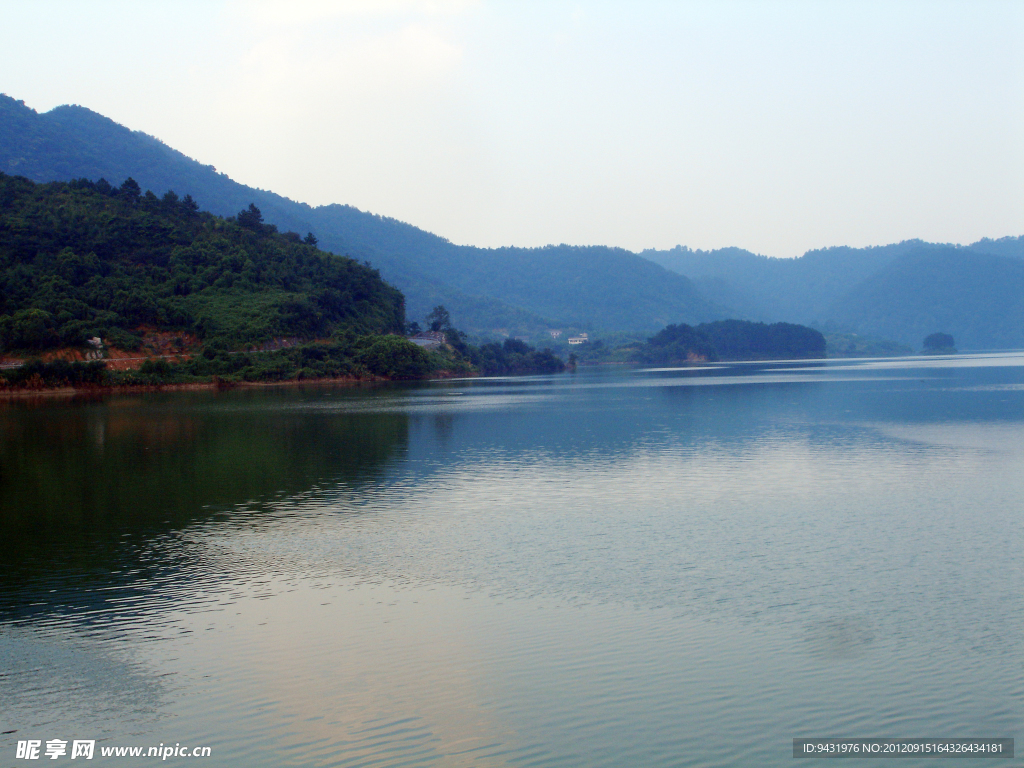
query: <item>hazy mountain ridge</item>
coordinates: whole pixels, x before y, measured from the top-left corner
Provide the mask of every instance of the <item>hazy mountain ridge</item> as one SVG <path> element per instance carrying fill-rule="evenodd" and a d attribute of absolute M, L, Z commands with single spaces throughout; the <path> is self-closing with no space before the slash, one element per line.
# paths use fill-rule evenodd
<path fill-rule="evenodd" d="M 986 238 L 966 246 L 910 240 L 895 244 L 857 249 L 844 246 L 813 250 L 795 259 L 771 258 L 736 248 L 707 251 L 693 250 L 680 246 L 667 251 L 645 250 L 641 255 L 667 268 L 687 274 L 710 300 L 733 307 L 739 316 L 762 321 L 781 320 L 880 335 L 919 348 L 923 336 L 939 328 L 953 333 L 963 348 L 1024 346 L 1024 328 L 1009 321 L 1017 313 L 1013 290 L 1006 287 L 1017 286 L 1017 268 L 1024 264 L 1024 237 L 1007 237 L 996 240 Z M 955 274 L 965 289 L 957 293 L 948 276 Z"/>
<path fill-rule="evenodd" d="M 838 298 L 830 308 L 834 321 L 863 332 L 897 340 L 919 348 L 924 337 L 938 328 L 951 333 L 960 349 L 1024 347 L 1024 259 L 981 252 L 969 248 L 921 247 L 903 255 Z"/>
<path fill-rule="evenodd" d="M 266 220 L 284 230 L 315 233 L 324 249 L 372 262 L 387 280 L 405 292 L 409 319 L 419 319 L 438 302 L 447 305 L 456 323 L 477 332 L 498 328 L 533 330 L 565 324 L 594 329 L 623 329 L 652 332 L 673 321 L 698 322 L 728 316 L 728 312 L 704 299 L 686 277 L 659 268 L 629 251 L 600 247 L 586 248 L 587 258 L 568 246 L 536 249 L 486 249 L 454 245 L 445 239 L 396 220 L 336 204 L 316 208 L 240 184 L 143 133 L 133 131 L 81 106 L 65 106 L 40 114 L 9 97 L 0 94 L 0 170 L 39 182 L 102 177 L 116 185 L 130 175 L 144 188 L 192 195 L 203 209 L 227 217 L 255 202 Z"/>
<path fill-rule="evenodd" d="M 706 300 L 686 277 L 657 266 L 624 249 L 601 246 L 557 246 L 489 249 L 455 245 L 446 239 L 391 218 L 365 213 L 351 206 L 335 204 L 312 210 L 322 223 L 322 242 L 330 246 L 327 232 L 343 232 L 351 253 L 370 259 L 388 279 L 406 292 L 408 317 L 419 318 L 437 303 L 445 303 L 458 323 L 460 317 L 477 319 L 476 329 L 510 327 L 537 330 L 558 325 L 653 332 L 682 317 L 696 323 L 725 317 L 729 311 Z"/>
<path fill-rule="evenodd" d="M 248 188 L 233 181 L 210 165 L 204 165 L 169 147 L 159 140 L 139 131 L 133 131 L 82 106 L 61 106 L 41 114 L 0 93 L 0 170 L 10 174 L 22 175 L 36 182 L 63 181 L 84 177 L 94 181 L 101 177 L 116 186 L 130 175 L 144 188 L 160 194 L 172 188 L 181 195 L 192 194 L 202 209 L 223 216 L 232 215 L 254 201 L 261 209 L 266 220 L 274 222 L 281 230 L 308 231 L 311 224 L 306 214 L 311 208 L 266 191 Z"/>

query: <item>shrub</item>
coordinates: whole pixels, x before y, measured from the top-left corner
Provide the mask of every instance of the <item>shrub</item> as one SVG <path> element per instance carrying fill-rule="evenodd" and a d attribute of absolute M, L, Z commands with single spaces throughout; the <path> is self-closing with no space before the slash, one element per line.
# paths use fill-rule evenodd
<path fill-rule="evenodd" d="M 369 337 L 360 344 L 354 360 L 372 374 L 397 379 L 409 379 L 422 378 L 430 372 L 432 366 L 429 355 L 421 347 L 399 336 L 383 336 Z"/>

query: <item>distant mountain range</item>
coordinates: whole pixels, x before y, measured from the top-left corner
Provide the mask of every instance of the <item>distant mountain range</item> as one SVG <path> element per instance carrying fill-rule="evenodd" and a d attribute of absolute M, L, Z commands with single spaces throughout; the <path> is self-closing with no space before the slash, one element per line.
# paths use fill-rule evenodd
<path fill-rule="evenodd" d="M 969 246 L 938 245 L 915 241 L 864 249 L 841 247 L 812 251 L 797 259 L 774 259 L 735 248 L 699 252 L 684 248 L 639 253 L 603 246 L 487 249 L 457 245 L 408 224 L 343 205 L 314 207 L 240 184 L 143 133 L 132 131 L 82 106 L 61 106 L 41 115 L 10 97 L 0 95 L 0 171 L 40 181 L 105 178 L 115 186 L 131 175 L 144 189 L 191 194 L 203 209 L 229 217 L 255 202 L 266 220 L 284 231 L 314 232 L 323 249 L 369 261 L 406 296 L 409 319 L 422 319 L 436 303 L 448 307 L 455 325 L 480 334 L 500 332 L 538 336 L 551 327 L 650 334 L 671 323 L 696 324 L 730 317 L 768 322 L 786 321 L 889 338 L 919 348 L 924 335 L 938 330 L 953 334 L 960 349 L 1024 346 L 1024 237 L 982 240 Z"/>
<path fill-rule="evenodd" d="M 689 276 L 710 301 L 733 308 L 738 316 L 768 322 L 781 318 L 827 330 L 856 332 L 895 340 L 919 349 L 923 339 L 934 327 L 953 334 L 960 349 L 1024 347 L 1024 237 L 1008 237 L 997 240 L 985 239 L 968 246 L 930 244 L 916 239 L 892 245 L 859 249 L 839 247 L 811 251 L 796 259 L 773 259 L 735 248 L 712 251 L 695 251 L 680 247 L 666 251 L 643 251 L 641 255 L 672 270 Z"/>

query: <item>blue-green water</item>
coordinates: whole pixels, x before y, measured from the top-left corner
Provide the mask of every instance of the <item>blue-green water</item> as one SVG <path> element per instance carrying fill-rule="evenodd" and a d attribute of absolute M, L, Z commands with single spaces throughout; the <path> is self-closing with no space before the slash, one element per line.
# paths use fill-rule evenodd
<path fill-rule="evenodd" d="M 1024 354 L 887 361 L 737 365 L 685 370 L 601 370 L 560 376 L 350 389 L 315 388 L 119 397 L 80 402 L 8 403 L 0 407 L 0 731 L 0 765 L 33 765 L 15 758 L 17 740 L 96 739 L 98 763 L 153 763 L 100 757 L 99 746 L 178 744 L 212 746 L 204 765 L 671 766 L 790 765 L 793 737 L 1017 737 L 1024 717 Z M 899 760 L 903 768 L 935 762 Z"/>

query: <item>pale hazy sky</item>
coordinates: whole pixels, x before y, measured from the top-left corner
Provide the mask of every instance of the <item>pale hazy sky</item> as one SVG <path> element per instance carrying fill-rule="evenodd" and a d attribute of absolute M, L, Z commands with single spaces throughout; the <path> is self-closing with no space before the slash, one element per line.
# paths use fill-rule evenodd
<path fill-rule="evenodd" d="M 0 90 L 42 112 L 64 103 L 79 103 L 166 143 L 244 183 L 316 205 L 340 202 L 409 222 L 460 243 L 480 245 L 607 244 L 636 249 L 682 245 L 705 249 L 735 245 L 774 256 L 793 256 L 815 246 L 881 244 L 912 238 L 955 243 L 1024 233 L 1024 1 L 620 2 L 506 2 L 443 0 L 339 0 L 144 2 L 0 1 Z"/>

